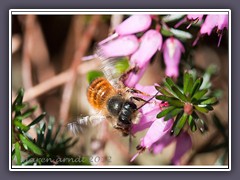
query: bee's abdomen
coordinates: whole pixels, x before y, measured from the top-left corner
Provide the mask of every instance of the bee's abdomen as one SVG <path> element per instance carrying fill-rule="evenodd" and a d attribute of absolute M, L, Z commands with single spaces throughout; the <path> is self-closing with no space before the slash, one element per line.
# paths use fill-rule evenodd
<path fill-rule="evenodd" d="M 96 109 L 99 110 L 103 110 L 101 109 L 105 108 L 107 100 L 115 93 L 115 89 L 113 87 L 105 78 L 101 77 L 102 78 L 98 78 L 93 81 L 88 88 L 87 93 L 88 100 L 91 105 Z"/>

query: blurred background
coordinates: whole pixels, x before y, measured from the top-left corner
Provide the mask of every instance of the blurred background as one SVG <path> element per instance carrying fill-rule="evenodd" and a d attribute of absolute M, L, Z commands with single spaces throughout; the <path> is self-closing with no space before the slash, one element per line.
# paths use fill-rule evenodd
<path fill-rule="evenodd" d="M 83 61 L 84 57 L 89 56 L 93 54 L 96 43 L 106 38 L 122 20 L 129 16 L 124 15 L 12 15 L 12 101 L 16 97 L 18 89 L 23 87 L 25 90 L 23 101 L 27 102 L 32 106 L 37 105 L 38 107 L 32 116 L 24 120 L 24 123 L 29 124 L 33 119 L 43 112 L 47 112 L 47 117 L 43 120 L 47 122 L 50 116 L 55 118 L 54 128 L 61 124 L 63 128 L 61 132 L 78 140 L 76 144 L 68 149 L 68 153 L 74 156 L 89 156 L 96 154 L 102 157 L 111 159 L 108 161 L 103 161 L 102 164 L 107 165 L 127 165 L 131 164 L 142 165 L 168 165 L 174 150 L 175 144 L 173 143 L 165 149 L 161 154 L 153 155 L 146 151 L 132 163 L 129 162 L 130 158 L 136 153 L 135 147 L 138 145 L 140 138 L 144 136 L 146 131 L 137 134 L 133 140 L 131 153 L 128 152 L 129 147 L 128 138 L 123 137 L 111 127 L 104 123 L 95 127 L 86 127 L 83 134 L 75 136 L 68 131 L 66 127 L 69 122 L 76 121 L 78 117 L 89 115 L 91 112 L 91 108 L 87 101 L 86 92 L 88 86 L 88 82 L 86 77 L 88 72 L 94 70 L 99 70 L 99 62 L 95 59 Z M 228 159 L 226 155 L 228 150 L 228 105 L 228 101 L 229 73 L 228 68 L 229 64 L 228 53 L 228 37 L 226 32 L 223 36 L 220 47 L 217 47 L 218 37 L 216 32 L 209 36 L 201 37 L 196 47 L 191 46 L 192 40 L 184 42 L 186 52 L 182 57 L 180 68 L 193 67 L 197 72 L 204 73 L 210 65 L 214 65 L 215 70 L 211 77 L 212 88 L 220 99 L 218 104 L 214 107 L 214 111 L 210 112 L 205 118 L 208 126 L 208 130 L 204 135 L 198 131 L 190 134 L 192 139 L 193 145 L 192 149 L 182 158 L 181 164 L 200 165 L 228 164 Z M 155 83 L 161 83 L 164 77 L 164 65 L 161 53 L 158 53 L 142 78 L 140 83 L 144 85 L 151 85 Z M 188 30 L 193 34 L 197 34 L 199 30 L 198 26 L 193 26 Z M 36 137 L 35 131 L 30 131 L 32 138 Z M 185 29 L 184 25 L 178 29 Z M 213 115 L 217 122 L 213 121 Z"/>

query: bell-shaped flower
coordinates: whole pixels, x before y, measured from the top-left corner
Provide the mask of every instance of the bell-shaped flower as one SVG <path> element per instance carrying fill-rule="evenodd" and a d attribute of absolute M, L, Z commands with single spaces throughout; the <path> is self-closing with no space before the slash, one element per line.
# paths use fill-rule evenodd
<path fill-rule="evenodd" d="M 213 29 L 217 24 L 219 17 L 219 15 L 208 15 L 205 20 L 201 27 L 200 32 L 200 34 L 206 34 L 210 35 Z"/>
<path fill-rule="evenodd" d="M 128 87 L 134 87 L 138 82 L 141 78 L 145 71 L 151 59 L 157 51 L 158 50 L 160 50 L 162 46 L 162 36 L 158 31 L 154 30 L 149 30 L 141 37 L 140 41 L 140 45 L 136 52 L 131 56 L 130 62 L 133 68 L 134 67 L 138 67 L 136 68 L 140 70 L 137 72 L 132 72 L 129 76 L 125 83 Z"/>
<path fill-rule="evenodd" d="M 115 30 L 118 35 L 127 35 L 136 33 L 145 31 L 146 30 L 150 27 L 151 23 L 151 16 L 149 15 L 132 15 L 120 24 L 117 26 Z"/>
<path fill-rule="evenodd" d="M 179 65 L 181 57 L 181 53 L 185 52 L 185 50 L 181 42 L 175 38 L 171 37 L 164 42 L 163 47 L 163 54 L 164 60 L 166 67 L 165 74 L 170 77 L 174 77 L 177 78 L 179 74 Z"/>
<path fill-rule="evenodd" d="M 108 42 L 99 46 L 101 49 L 101 53 L 103 53 L 105 58 L 111 57 L 128 56 L 132 54 L 137 50 L 139 46 L 139 42 L 136 36 L 134 35 L 126 35 L 128 36 L 124 36 L 118 37 L 118 38 Z"/>
<path fill-rule="evenodd" d="M 142 32 L 146 30 L 150 27 L 152 20 L 150 15 L 133 15 L 131 16 L 125 20 L 115 28 L 115 33 L 110 36 L 99 43 L 101 45 L 119 36 L 121 36 L 133 34 L 140 32 Z"/>
<path fill-rule="evenodd" d="M 139 111 L 141 115 L 140 121 L 136 124 L 133 124 L 132 128 L 131 133 L 134 134 L 145 129 L 149 128 L 156 119 L 156 115 L 159 113 L 160 109 L 159 104 L 161 101 L 154 99 L 152 99 L 152 100 L 143 106 Z M 147 96 L 143 94 L 137 94 L 135 95 L 145 100 L 148 100 L 157 93 L 157 91 L 154 86 L 143 86 L 139 84 L 136 84 L 135 89 L 139 90 L 144 93 L 148 95 L 149 96 Z"/>
<path fill-rule="evenodd" d="M 190 136 L 187 132 L 183 132 L 178 135 L 180 136 L 175 137 L 170 134 L 170 129 L 167 130 L 169 131 L 165 131 L 165 134 L 157 141 L 151 146 L 150 151 L 154 153 L 154 154 L 158 154 L 162 152 L 165 147 L 174 142 L 176 142 L 176 145 L 174 153 L 172 158 L 171 161 L 172 164 L 179 165 L 180 163 L 181 158 L 185 153 L 191 149 L 192 145 L 191 137 Z"/>
<path fill-rule="evenodd" d="M 201 27 L 199 36 L 198 36 L 196 40 L 194 41 L 193 46 L 196 45 L 196 44 L 198 40 L 200 35 L 206 34 L 210 35 L 215 27 L 217 27 L 217 31 L 219 36 L 218 47 L 220 44 L 221 40 L 223 33 L 224 32 L 222 32 L 224 28 L 228 29 L 228 15 L 226 14 L 210 14 L 209 16 L 208 14 L 204 22 Z"/>

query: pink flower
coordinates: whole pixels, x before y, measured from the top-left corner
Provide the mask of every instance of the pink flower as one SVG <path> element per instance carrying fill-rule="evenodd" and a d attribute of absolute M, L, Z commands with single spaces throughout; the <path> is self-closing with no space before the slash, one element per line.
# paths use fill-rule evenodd
<path fill-rule="evenodd" d="M 140 45 L 138 49 L 131 57 L 130 62 L 133 67 L 136 67 L 140 70 L 137 72 L 131 73 L 125 83 L 128 87 L 134 87 L 138 82 L 141 78 L 145 71 L 148 64 L 149 64 L 150 60 L 157 51 L 158 50 L 160 50 L 162 46 L 162 36 L 158 31 L 154 30 L 149 30 L 141 37 L 140 41 Z"/>
<path fill-rule="evenodd" d="M 200 35 L 206 34 L 210 35 L 215 27 L 217 27 L 217 31 L 219 35 L 219 38 L 218 47 L 220 44 L 224 28 L 228 29 L 228 15 L 221 14 L 217 15 L 214 15 L 210 14 L 212 15 L 207 15 L 207 16 L 204 22 L 201 27 L 200 31 Z M 193 45 L 197 45 L 196 44 L 199 38 L 199 35 L 195 41 L 194 41 Z"/>
<path fill-rule="evenodd" d="M 105 54 L 104 55 L 106 58 L 111 57 L 126 56 L 130 55 L 136 51 L 139 46 L 139 43 L 137 37 L 134 35 L 129 35 L 125 36 L 122 36 L 118 38 L 106 43 L 99 46 L 101 48 L 101 52 Z"/>
<path fill-rule="evenodd" d="M 133 124 L 132 130 L 132 134 L 134 134 L 147 128 L 149 128 L 156 119 L 156 115 L 160 112 L 160 108 L 159 104 L 161 101 L 153 99 L 152 101 L 145 105 L 140 109 L 141 117 L 141 118 L 138 124 Z M 154 96 L 157 92 L 157 91 L 154 86 L 143 86 L 139 84 L 136 84 L 135 88 L 149 95 L 150 96 L 146 96 L 139 94 L 138 97 L 140 97 L 143 99 L 147 100 L 152 96 Z"/>
<path fill-rule="evenodd" d="M 179 165 L 181 157 L 188 151 L 191 149 L 192 145 L 192 143 L 191 138 L 187 132 L 183 132 L 178 135 L 180 136 L 175 137 L 170 135 L 170 130 L 169 128 L 162 137 L 156 142 L 151 146 L 150 151 L 151 151 L 155 154 L 161 153 L 164 148 L 175 141 L 176 141 L 176 144 L 175 151 L 172 158 L 172 164 Z"/>
<path fill-rule="evenodd" d="M 146 30 L 150 27 L 152 20 L 150 15 L 132 15 L 116 27 L 115 32 L 115 33 L 110 36 L 99 43 L 99 45 L 101 45 L 119 36 L 121 36 L 133 34 L 140 32 L 142 32 Z"/>
<path fill-rule="evenodd" d="M 178 68 L 180 61 L 181 55 L 185 50 L 181 42 L 175 38 L 171 37 L 164 42 L 163 47 L 163 54 L 164 60 L 166 67 L 165 74 L 168 76 L 177 78 L 179 74 L 179 68 Z"/>
<path fill-rule="evenodd" d="M 196 20 L 201 21 L 203 17 L 203 14 L 189 14 L 188 16 L 187 14 L 187 19 L 191 21 L 195 21 Z"/>
<path fill-rule="evenodd" d="M 220 15 L 208 15 L 205 20 L 201 27 L 200 32 L 200 34 L 206 34 L 210 35 L 213 29 L 217 24 L 219 16 Z"/>
<path fill-rule="evenodd" d="M 127 35 L 136 33 L 141 32 L 146 30 L 150 27 L 151 23 L 151 16 L 149 15 L 132 15 L 120 24 L 117 26 L 115 30 L 118 35 Z"/>
<path fill-rule="evenodd" d="M 193 24 L 191 23 L 198 23 L 196 22 L 201 21 L 204 15 L 202 14 L 188 14 L 188 15 L 174 26 L 174 28 L 177 28 L 184 23 L 188 21 L 190 21 L 190 23 L 187 27 L 187 29 L 191 27 L 190 26 Z"/>

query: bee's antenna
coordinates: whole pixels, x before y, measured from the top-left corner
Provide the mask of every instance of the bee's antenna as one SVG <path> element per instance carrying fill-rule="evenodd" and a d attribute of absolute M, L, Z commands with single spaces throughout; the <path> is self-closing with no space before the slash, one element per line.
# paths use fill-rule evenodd
<path fill-rule="evenodd" d="M 146 101 L 140 106 L 134 111 L 137 111 L 138 110 L 148 103 L 154 98 L 158 95 L 159 92 L 156 93 L 156 94 Z"/>

